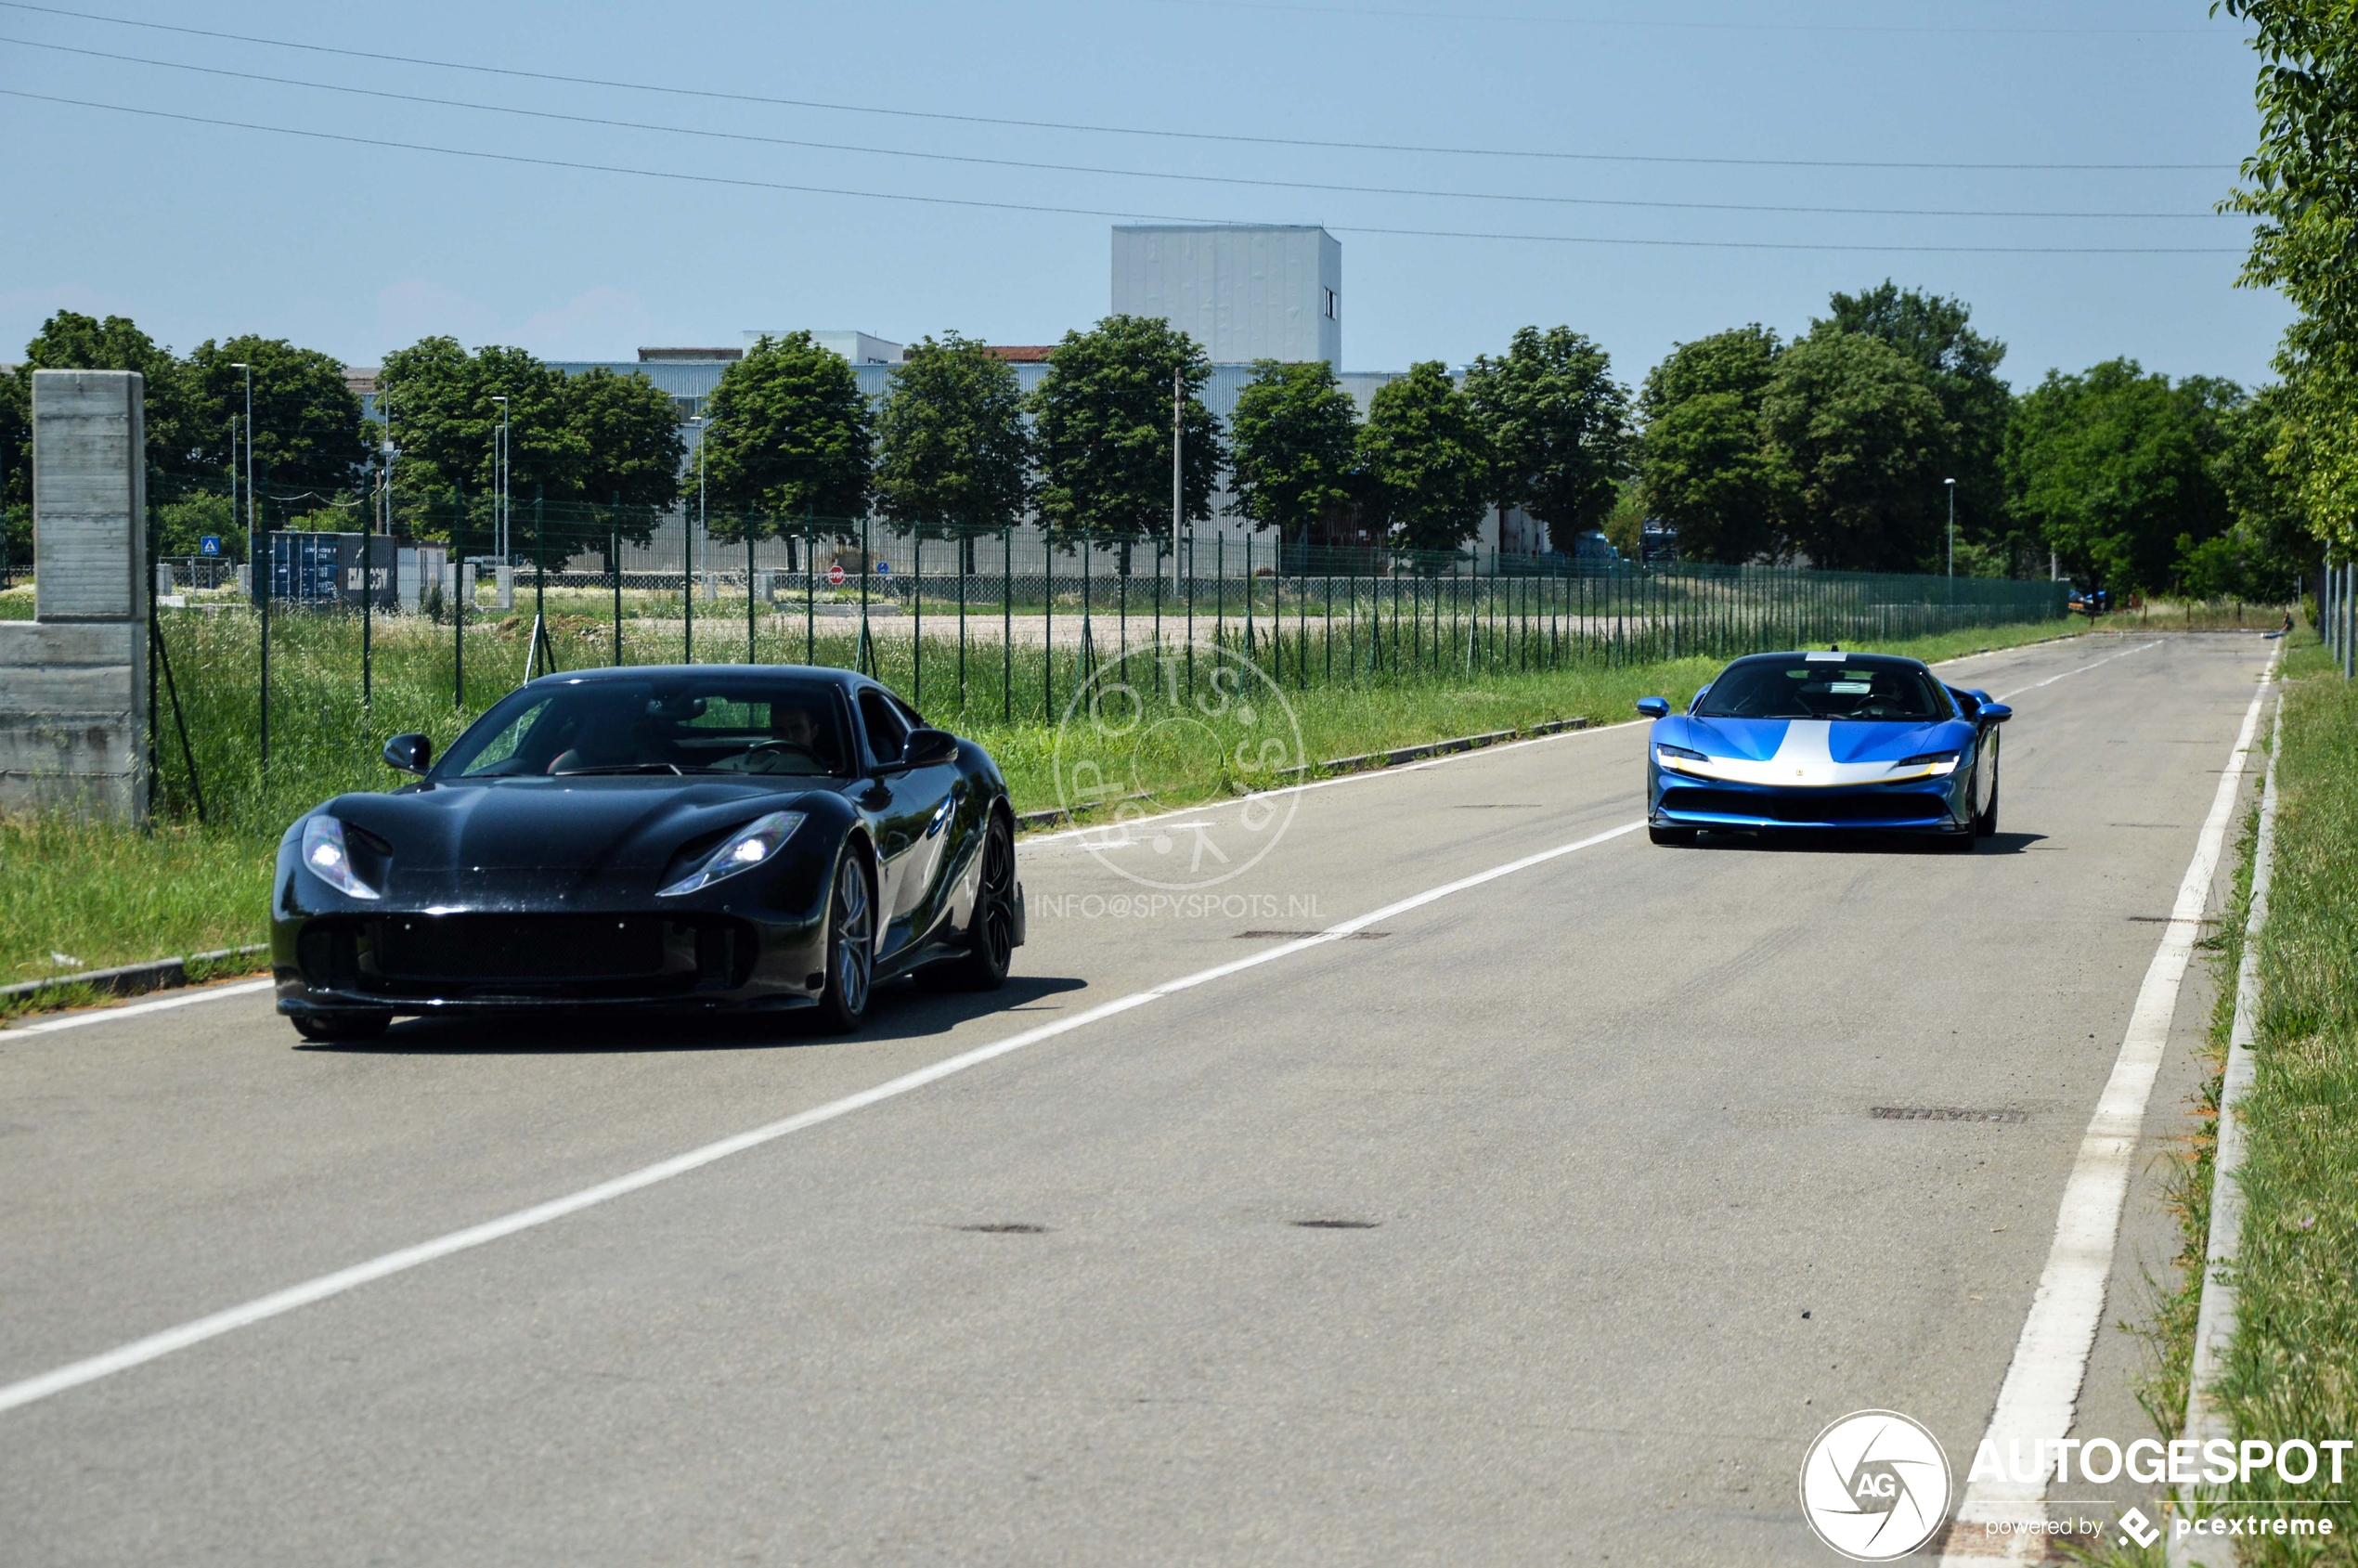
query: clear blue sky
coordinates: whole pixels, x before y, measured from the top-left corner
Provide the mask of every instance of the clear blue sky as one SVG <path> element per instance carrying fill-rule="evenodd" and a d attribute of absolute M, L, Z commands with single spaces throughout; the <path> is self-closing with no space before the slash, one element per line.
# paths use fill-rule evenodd
<path fill-rule="evenodd" d="M 2276 296 L 2232 288 L 2247 226 L 2208 214 L 2254 139 L 2253 58 L 2235 26 L 2184 0 L 1809 0 L 1780 6 L 1730 0 L 884 0 L 872 4 L 418 3 L 397 6 L 78 0 L 115 18 L 528 71 L 876 109 L 1271 138 L 1786 163 L 1639 162 L 1315 148 L 991 124 L 578 85 L 190 35 L 0 6 L 0 89 L 355 136 L 755 182 L 736 187 L 396 150 L 0 97 L 12 192 L 0 239 L 0 359 L 57 307 L 128 315 L 171 346 L 255 330 L 364 363 L 429 332 L 519 344 L 551 357 L 630 357 L 641 344 L 734 344 L 745 328 L 859 328 L 897 341 L 953 328 L 1002 343 L 1046 343 L 1108 309 L 1109 213 L 1328 225 L 1343 243 L 1345 368 L 1380 370 L 1498 349 L 1517 325 L 1566 323 L 1600 340 L 1633 386 L 1674 343 L 1755 319 L 1793 334 L 1838 290 L 1892 279 L 1967 300 L 2016 386 L 2121 354 L 2165 371 L 2260 381 L 2289 311 Z M 242 79 L 26 46 L 28 41 L 395 94 L 844 147 L 833 149 L 578 123 Z M 1863 215 L 1474 200 L 1474 192 L 1613 201 L 2195 216 L 2070 217 Z M 1750 250 L 1378 234 L 1369 228 L 1931 250 Z M 2194 164 L 2176 170 L 1916 169 L 1794 166 L 1807 162 Z M 2217 247 L 2213 254 L 1981 254 L 1961 247 Z M 763 188 L 810 186 L 1091 212 L 1025 212 Z M 961 163 L 892 150 L 1215 178 L 1211 182 Z M 1245 180 L 1417 188 L 1437 196 L 1252 187 Z"/>

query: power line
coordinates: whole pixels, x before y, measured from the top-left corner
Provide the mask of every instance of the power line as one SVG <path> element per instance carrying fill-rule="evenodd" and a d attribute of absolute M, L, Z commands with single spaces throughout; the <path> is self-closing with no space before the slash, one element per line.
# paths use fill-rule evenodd
<path fill-rule="evenodd" d="M 1514 23 L 1585 28 L 1673 31 L 1930 35 L 1956 34 L 2119 37 L 2213 34 L 2216 30 L 2198 28 L 2132 28 L 2014 27 L 1960 25 L 1906 26 L 1839 23 L 1693 21 L 1636 16 L 1616 18 L 1597 16 L 1548 17 L 1524 14 L 1444 12 L 1386 7 L 1339 7 L 1287 3 L 1283 0 L 1133 0 L 1136 3 L 1174 5 L 1208 8 L 1287 12 L 1338 19 L 1413 19 Z"/>
<path fill-rule="evenodd" d="M 1021 213 L 1211 225 L 1236 225 L 1235 219 L 879 191 L 641 168 L 403 141 L 209 117 L 1 88 L 0 96 L 150 118 L 361 146 L 582 172 L 593 172 L 716 186 Z M 1333 225 L 1336 233 L 1603 246 L 1633 246 L 1689 249 L 1860 253 L 2088 255 L 2128 254 L 2243 255 L 2240 247 L 2165 247 L 1990 246 L 1846 244 L 1625 238 L 1419 228 L 1361 225 Z"/>
<path fill-rule="evenodd" d="M 2222 215 L 2214 212 L 2072 212 L 2006 210 L 1903 209 L 1686 201 L 1434 189 L 1166 172 L 996 158 L 784 137 L 616 119 L 375 89 L 0 36 L 0 44 L 279 85 L 570 123 L 757 144 L 1022 170 L 1323 192 L 1535 204 L 1691 211 L 1837 215 L 2086 220 L 2210 220 Z"/>
<path fill-rule="evenodd" d="M 1996 172 L 2233 172 L 2234 163 L 2071 163 L 1973 162 L 1768 159 L 1601 153 L 1295 138 L 1215 132 L 1160 129 L 974 115 L 785 97 L 572 75 L 338 47 L 136 19 L 33 4 L 29 0 L 0 0 L 0 7 L 88 21 L 339 57 L 566 84 L 807 110 L 1015 128 L 1308 149 L 1641 164 Z"/>

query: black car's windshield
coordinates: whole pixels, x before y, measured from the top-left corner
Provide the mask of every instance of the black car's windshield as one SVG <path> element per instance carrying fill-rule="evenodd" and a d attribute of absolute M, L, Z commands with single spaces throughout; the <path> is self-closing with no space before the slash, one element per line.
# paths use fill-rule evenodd
<path fill-rule="evenodd" d="M 1710 686 L 1694 710 L 1698 717 L 1761 719 L 1904 721 L 1933 721 L 1955 716 L 1945 692 L 1924 671 L 1902 665 L 1875 662 L 1846 662 L 1821 654 L 1781 659 L 1747 660 L 1729 667 Z"/>
<path fill-rule="evenodd" d="M 645 773 L 850 776 L 850 754 L 837 694 L 832 687 L 807 680 L 715 671 L 535 684 L 513 693 L 466 732 L 433 772 L 435 779 Z"/>

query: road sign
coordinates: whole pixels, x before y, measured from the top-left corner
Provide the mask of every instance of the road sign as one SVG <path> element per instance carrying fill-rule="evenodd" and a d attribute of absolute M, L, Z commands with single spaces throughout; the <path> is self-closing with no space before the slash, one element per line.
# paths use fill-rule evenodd
<path fill-rule="evenodd" d="M 221 552 L 221 540 L 219 536 L 207 535 L 201 538 L 200 544 L 200 554 L 208 557 L 218 557 Z"/>
<path fill-rule="evenodd" d="M 875 564 L 875 574 L 880 577 L 887 577 L 892 573 L 888 561 L 879 560 Z"/>
<path fill-rule="evenodd" d="M 827 580 L 831 586 L 841 586 L 847 577 L 842 566 L 838 564 L 830 567 L 827 573 Z"/>

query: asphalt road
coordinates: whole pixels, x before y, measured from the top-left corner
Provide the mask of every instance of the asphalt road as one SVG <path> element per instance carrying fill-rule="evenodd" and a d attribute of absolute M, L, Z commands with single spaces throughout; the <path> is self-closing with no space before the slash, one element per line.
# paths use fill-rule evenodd
<path fill-rule="evenodd" d="M 379 1280 L 0 1414 L 0 1563 L 1406 1562 L 1827 1563 L 1794 1500 L 1801 1453 L 1828 1419 L 1874 1406 L 1923 1419 L 1963 1471 L 1990 1411 L 2052 1239 L 2058 1197 L 2267 654 L 2258 639 L 2202 636 L 2051 644 L 1955 666 L 1950 679 L 2020 694 L 2005 740 L 2002 834 L 1970 857 L 1838 843 L 1658 849 L 1628 832 L 1109 1017 L 549 1224 Z M 1277 945 L 1246 931 L 1315 929 L 1639 818 L 1641 728 L 1551 739 L 1308 790 L 1278 848 L 1193 911 L 1115 914 L 1147 843 L 1094 853 L 1073 837 L 1023 847 L 1032 931 L 1008 991 L 986 1001 L 890 992 L 862 1038 L 827 1041 L 773 1026 L 550 1032 L 415 1023 L 368 1047 L 305 1047 L 252 995 L 44 1035 L 0 1033 L 0 1386 L 872 1087 L 916 1068 Z M 2209 996 L 2190 985 L 2147 1134 L 2170 1135 Z M 2109 1329 L 2082 1419 L 2144 1435 Z M 2118 1279 L 2168 1237 L 2136 1196 Z M 1889 1120 L 1876 1107 L 2009 1111 L 2012 1121 Z"/>

